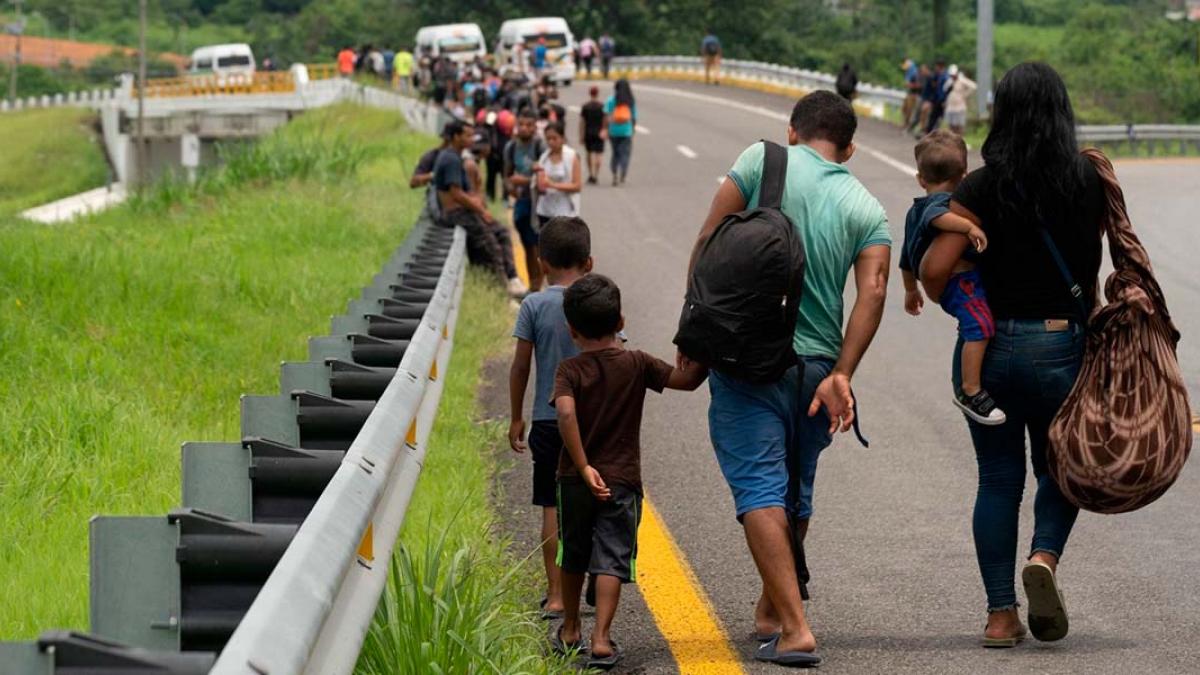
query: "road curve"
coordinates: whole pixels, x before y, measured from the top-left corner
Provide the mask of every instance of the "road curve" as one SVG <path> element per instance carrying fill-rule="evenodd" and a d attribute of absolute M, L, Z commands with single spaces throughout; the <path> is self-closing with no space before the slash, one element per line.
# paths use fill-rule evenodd
<path fill-rule="evenodd" d="M 1143 511 L 1114 518 L 1082 514 L 1063 562 L 1062 579 L 1072 615 L 1071 637 L 1057 644 L 1030 643 L 1003 653 L 978 648 L 986 607 L 975 563 L 970 526 L 976 471 L 965 424 L 950 403 L 949 368 L 956 326 L 934 306 L 917 320 L 903 313 L 900 277 L 893 273 L 883 325 L 856 379 L 864 430 L 873 443 L 868 451 L 842 437 L 824 454 L 818 474 L 809 556 L 814 578 L 809 612 L 829 673 L 982 673 L 1003 672 L 1194 673 L 1200 649 L 1194 639 L 1200 624 L 1200 516 L 1192 506 L 1200 496 L 1200 472 L 1189 466 L 1173 491 Z M 790 102 L 770 95 L 676 83 L 634 82 L 643 133 L 636 137 L 629 184 L 586 186 L 582 212 L 592 229 L 596 270 L 612 276 L 621 287 L 631 345 L 669 359 L 683 291 L 686 257 L 717 184 L 742 149 L 758 138 L 783 139 Z M 710 600 L 747 673 L 775 671 L 752 661 L 751 616 L 758 581 L 707 437 L 707 388 L 693 394 L 670 393 L 648 399 L 643 432 L 645 482 L 649 496 Z M 1147 245 L 1185 339 L 1179 353 L 1193 398 L 1200 390 L 1200 278 L 1191 259 L 1200 239 L 1192 227 L 1200 164 L 1188 161 L 1118 163 L 1136 226 Z M 905 212 L 919 188 L 911 174 L 911 143 L 885 124 L 864 120 L 857 139 L 862 147 L 849 166 L 886 208 L 898 243 Z M 613 633 L 628 653 L 620 673 L 671 673 L 679 670 L 639 593 L 627 591 Z M 526 501 L 528 476 L 522 466 L 511 481 L 512 503 Z M 564 89 L 565 103 L 579 105 L 587 87 Z M 1022 541 L 1028 541 L 1032 516 L 1031 498 L 1023 510 Z M 572 114 L 568 138 L 578 137 Z"/>

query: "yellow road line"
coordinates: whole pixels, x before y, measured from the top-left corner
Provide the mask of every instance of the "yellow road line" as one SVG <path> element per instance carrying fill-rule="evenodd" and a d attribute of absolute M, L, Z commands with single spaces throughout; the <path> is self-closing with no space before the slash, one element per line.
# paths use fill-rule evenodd
<path fill-rule="evenodd" d="M 638 540 L 637 571 L 638 587 L 661 633 L 666 640 L 682 675 L 732 675 L 744 673 L 739 656 L 734 650 L 708 599 L 683 555 L 650 501 L 647 497 L 643 503 L 643 510 Z"/>
<path fill-rule="evenodd" d="M 711 604 L 683 555 L 650 501 L 647 497 L 643 503 L 643 510 L 638 539 L 638 550 L 636 570 L 638 587 L 660 632 L 666 640 L 682 675 L 741 675 L 745 672 L 733 647 Z M 524 250 L 513 231 L 515 264 L 522 280 L 528 284 Z"/>
<path fill-rule="evenodd" d="M 1193 413 L 1192 424 L 1193 431 L 1198 434 L 1200 434 L 1200 414 Z"/>

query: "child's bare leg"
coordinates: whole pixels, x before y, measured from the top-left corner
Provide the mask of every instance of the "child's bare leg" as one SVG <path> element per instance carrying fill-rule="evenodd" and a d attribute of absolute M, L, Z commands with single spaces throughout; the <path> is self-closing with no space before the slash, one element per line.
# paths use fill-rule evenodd
<path fill-rule="evenodd" d="M 610 629 L 618 604 L 622 585 L 620 579 L 610 575 L 601 574 L 595 575 L 596 583 L 596 607 L 595 622 L 590 647 L 592 656 L 603 658 L 613 653 L 610 635 Z"/>
<path fill-rule="evenodd" d="M 965 342 L 961 354 L 961 373 L 963 393 L 967 396 L 975 396 L 981 389 L 981 373 L 986 352 L 989 341 L 985 340 Z"/>
<path fill-rule="evenodd" d="M 564 619 L 561 631 L 561 638 L 566 643 L 573 643 L 578 642 L 581 636 L 581 625 L 579 611 L 580 602 L 585 576 L 581 573 L 571 573 L 560 569 L 561 588 L 564 611 Z"/>
<path fill-rule="evenodd" d="M 560 572 L 556 563 L 557 543 L 557 509 L 553 507 L 544 507 L 542 510 L 543 516 L 541 533 L 542 539 L 542 554 L 547 580 L 547 602 L 543 610 L 548 612 L 553 611 L 561 611 L 563 607 Z"/>

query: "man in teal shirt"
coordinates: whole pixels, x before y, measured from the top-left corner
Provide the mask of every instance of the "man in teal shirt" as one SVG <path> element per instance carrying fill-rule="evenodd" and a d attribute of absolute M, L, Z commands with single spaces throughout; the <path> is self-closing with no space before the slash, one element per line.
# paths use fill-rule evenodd
<path fill-rule="evenodd" d="M 832 440 L 833 432 L 850 430 L 856 416 L 850 381 L 879 325 L 886 295 L 891 239 L 884 209 L 844 166 L 856 150 L 852 140 L 858 123 L 848 102 L 831 92 L 817 91 L 799 100 L 793 109 L 788 132 L 788 164 L 782 208 L 801 233 L 807 256 L 803 292 L 792 344 L 800 362 L 776 383 L 758 384 L 741 381 L 715 371 L 710 374 L 710 435 L 721 470 L 730 486 L 747 541 L 764 584 L 755 614 L 756 631 L 764 643 L 755 658 L 785 665 L 817 665 L 816 642 L 805 618 L 802 597 L 805 593 L 802 543 L 812 512 L 813 483 L 819 454 Z M 699 237 L 695 251 L 724 217 L 758 203 L 764 154 L 763 144 L 757 142 L 742 153 L 717 192 Z M 853 269 L 857 295 L 843 334 L 843 291 L 849 272 Z"/>

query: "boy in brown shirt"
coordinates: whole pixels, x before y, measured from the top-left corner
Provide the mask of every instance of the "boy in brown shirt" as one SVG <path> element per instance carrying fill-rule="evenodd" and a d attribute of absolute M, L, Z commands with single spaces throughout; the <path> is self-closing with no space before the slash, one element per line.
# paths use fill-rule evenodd
<path fill-rule="evenodd" d="M 596 580 L 596 619 L 592 634 L 588 668 L 610 669 L 622 655 L 608 635 L 620 596 L 621 584 L 635 580 L 637 531 L 641 513 L 640 428 L 646 389 L 660 392 L 665 388 L 693 391 L 705 380 L 706 371 L 698 364 L 686 362 L 677 368 L 641 351 L 623 349 L 617 333 L 623 329 L 619 288 L 607 277 L 589 273 L 564 291 L 563 310 L 580 354 L 559 363 L 553 397 L 565 450 L 559 457 L 558 484 L 559 545 L 557 563 L 561 569 L 565 617 L 553 640 L 560 651 L 584 647 L 579 616 L 579 600 L 586 572 Z"/>

